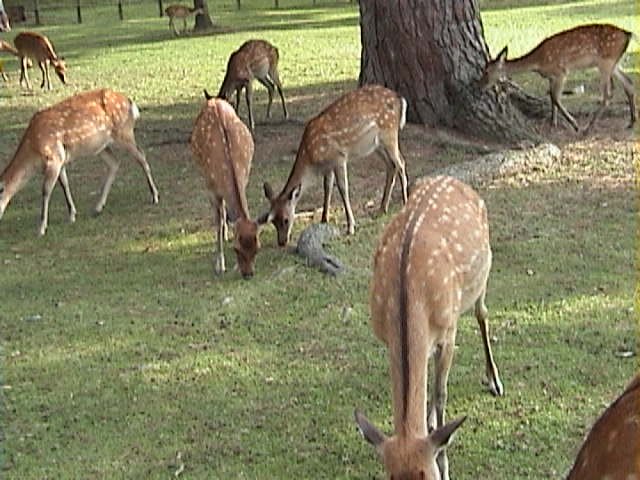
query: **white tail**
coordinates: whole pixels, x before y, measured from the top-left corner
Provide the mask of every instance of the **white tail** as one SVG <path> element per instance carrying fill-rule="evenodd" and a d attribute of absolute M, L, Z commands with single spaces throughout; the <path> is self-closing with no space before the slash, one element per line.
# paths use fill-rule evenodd
<path fill-rule="evenodd" d="M 620 68 L 619 63 L 628 46 L 632 34 L 613 25 L 593 24 L 576 27 L 556 34 L 544 40 L 530 52 L 519 58 L 507 60 L 507 46 L 502 50 L 494 60 L 488 62 L 481 83 L 485 87 L 489 87 L 502 78 L 518 72 L 535 71 L 549 79 L 553 126 L 557 126 L 557 111 L 558 109 L 577 132 L 579 127 L 575 119 L 560 102 L 560 98 L 566 77 L 570 71 L 596 67 L 600 73 L 601 105 L 595 113 L 585 131 L 591 128 L 607 106 L 611 97 L 613 76 L 620 82 L 627 96 L 631 117 L 629 127 L 633 126 L 636 120 L 635 94 L 631 79 Z"/>
<path fill-rule="evenodd" d="M 165 9 L 165 13 L 169 18 L 169 27 L 176 37 L 179 33 L 175 25 L 175 19 L 183 19 L 183 27 L 182 34 L 185 34 L 187 31 L 187 20 L 191 15 L 195 15 L 199 14 L 204 13 L 204 8 L 193 8 L 183 5 L 170 5 Z"/>
<path fill-rule="evenodd" d="M 380 210 L 387 212 L 396 174 L 401 181 L 403 204 L 407 198 L 407 179 L 404 160 L 399 150 L 398 134 L 405 117 L 406 102 L 393 91 L 379 85 L 368 85 L 344 95 L 307 123 L 291 173 L 280 194 L 276 197 L 268 183 L 264 184 L 265 193 L 271 204 L 267 219 L 273 222 L 278 232 L 278 242 L 282 247 L 288 243 L 295 214 L 295 208 L 305 184 L 314 173 L 321 173 L 324 177 L 324 200 L 322 221 L 327 222 L 333 184 L 336 179 L 343 202 L 347 221 L 348 233 L 355 232 L 355 221 L 350 203 L 347 170 L 347 162 L 377 152 L 386 164 L 386 180 Z"/>
<path fill-rule="evenodd" d="M 3 0 L 0 0 L 0 32 L 7 32 L 11 31 L 10 21 L 3 4 Z"/>
<path fill-rule="evenodd" d="M 586 438 L 578 454 L 567 480 L 625 480 L 640 479 L 640 374 L 636 374 L 635 378 L 625 390 L 605 411 L 595 423 Z"/>
<path fill-rule="evenodd" d="M 218 254 L 215 267 L 218 273 L 225 272 L 224 243 L 227 235 L 226 230 L 227 220 L 234 224 L 234 245 L 239 269 L 244 278 L 250 278 L 254 273 L 255 258 L 259 247 L 259 226 L 257 222 L 250 219 L 245 192 L 248 183 L 254 149 L 253 139 L 248 129 L 228 103 L 221 99 L 208 99 L 196 120 L 190 141 L 195 160 L 203 175 L 218 227 Z"/>
<path fill-rule="evenodd" d="M 245 88 L 245 93 L 249 119 L 249 127 L 253 132 L 255 128 L 252 104 L 252 82 L 254 78 L 267 88 L 269 97 L 267 108 L 266 117 L 269 118 L 275 89 L 277 90 L 282 102 L 284 117 L 288 118 L 284 95 L 278 72 L 279 51 L 267 41 L 261 40 L 248 40 L 238 50 L 232 53 L 229 59 L 225 76 L 217 96 L 229 101 L 234 91 L 236 95 L 235 108 L 238 112 L 241 91 Z"/>
<path fill-rule="evenodd" d="M 15 37 L 14 42 L 15 47 L 21 60 L 21 70 L 20 85 L 26 84 L 27 89 L 32 89 L 28 76 L 27 70 L 30 65 L 30 59 L 33 59 L 39 65 L 42 72 L 42 77 L 41 88 L 52 89 L 48 66 L 51 64 L 54 68 L 55 72 L 63 84 L 66 84 L 66 64 L 63 58 L 58 57 L 51 43 L 47 37 L 41 34 L 34 32 L 22 32 Z"/>
<path fill-rule="evenodd" d="M 104 207 L 119 166 L 119 162 L 111 149 L 112 144 L 121 147 L 130 153 L 144 170 L 154 205 L 158 200 L 158 193 L 144 154 L 137 146 L 134 135 L 135 115 L 137 108 L 131 100 L 122 94 L 109 90 L 98 90 L 78 94 L 48 108 L 34 114 L 12 159 L 0 175 L 0 219 L 9 202 L 36 171 L 44 171 L 41 220 L 38 234 L 44 235 L 47 229 L 49 199 L 57 180 L 60 184 L 66 198 L 71 223 L 75 221 L 76 210 L 69 187 L 65 166 L 79 157 L 100 155 L 109 168 L 95 211 L 100 214 Z"/>
<path fill-rule="evenodd" d="M 492 394 L 503 395 L 503 388 L 490 348 L 485 301 L 486 287 L 492 260 L 487 214 L 484 202 L 468 185 L 449 177 L 433 177 L 418 181 L 406 205 L 385 228 L 376 250 L 370 292 L 371 321 L 376 336 L 386 344 L 389 353 L 394 419 L 394 435 L 388 438 L 361 416 L 358 423 L 365 437 L 378 448 L 390 478 L 448 479 L 448 460 L 443 448 L 447 441 L 434 441 L 433 436 L 447 439 L 462 421 L 445 424 L 448 377 L 453 358 L 457 324 L 460 315 L 473 307 L 482 334 L 486 363 L 486 374 Z M 427 413 L 427 391 L 428 359 L 433 353 L 435 358 L 433 390 L 430 399 L 429 415 Z M 440 475 L 436 472 L 436 458 Z"/>

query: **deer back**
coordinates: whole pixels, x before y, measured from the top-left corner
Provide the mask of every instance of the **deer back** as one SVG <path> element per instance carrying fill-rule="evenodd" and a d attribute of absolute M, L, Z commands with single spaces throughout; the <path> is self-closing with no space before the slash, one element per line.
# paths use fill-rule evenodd
<path fill-rule="evenodd" d="M 426 360 L 435 345 L 452 333 L 459 315 L 473 305 L 485 287 L 491 264 L 491 255 L 486 207 L 475 191 L 465 184 L 453 178 L 440 176 L 425 179 L 417 183 L 406 205 L 385 228 L 374 257 L 374 269 L 370 290 L 371 317 L 375 333 L 389 347 L 394 398 L 394 424 L 397 431 L 411 431 L 417 435 L 424 435 L 424 380 L 426 376 Z"/>
<path fill-rule="evenodd" d="M 58 57 L 49 39 L 44 35 L 34 32 L 22 32 L 14 38 L 14 44 L 21 56 L 27 56 L 39 62 L 46 60 L 57 60 Z"/>
<path fill-rule="evenodd" d="M 203 175 L 208 188 L 218 196 L 226 201 L 231 222 L 240 217 L 249 218 L 245 192 L 248 182 L 254 150 L 254 144 L 251 134 L 246 126 L 238 117 L 232 107 L 226 101 L 215 98 L 207 101 L 196 120 L 191 139 L 191 147 L 196 161 Z"/>
<path fill-rule="evenodd" d="M 622 394 L 610 405 L 595 423 L 586 438 L 578 454 L 573 467 L 566 480 L 590 480 L 617 479 L 626 480 L 640 478 L 640 373 L 635 378 Z"/>

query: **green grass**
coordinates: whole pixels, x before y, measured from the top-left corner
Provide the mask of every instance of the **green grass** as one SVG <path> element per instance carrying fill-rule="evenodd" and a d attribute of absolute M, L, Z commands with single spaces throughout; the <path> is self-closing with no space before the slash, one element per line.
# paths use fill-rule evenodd
<path fill-rule="evenodd" d="M 84 25 L 49 25 L 42 27 L 69 61 L 71 86 L 27 95 L 17 86 L 17 62 L 5 57 L 12 82 L 0 89 L 0 158 L 8 162 L 32 113 L 77 91 L 105 85 L 128 93 L 143 111 L 136 134 L 147 155 L 160 191 L 160 204 L 152 207 L 141 172 L 131 161 L 124 161 L 103 215 L 90 217 L 104 170 L 98 159 L 81 160 L 68 170 L 79 213 L 77 223 L 69 226 L 60 188 L 53 191 L 48 235 L 36 238 L 41 180 L 33 180 L 14 199 L 0 224 L 0 334 L 1 346 L 0 475 L 6 479 L 77 478 L 170 478 L 183 463 L 182 478 L 380 478 L 382 471 L 373 451 L 356 432 L 351 413 L 358 406 L 388 432 L 392 418 L 385 348 L 374 337 L 368 322 L 367 294 L 373 248 L 390 215 L 375 218 L 364 212 L 364 201 L 380 196 L 382 172 L 373 192 L 365 191 L 366 179 L 352 176 L 358 231 L 329 248 L 350 267 L 344 276 L 329 279 L 276 247 L 273 228 L 264 229 L 255 279 L 243 282 L 236 271 L 217 278 L 212 274 L 210 213 L 204 190 L 185 143 L 202 102 L 202 87 L 217 91 L 229 53 L 247 38 L 266 37 L 281 49 L 281 75 L 292 115 L 302 121 L 356 82 L 360 52 L 357 8 L 346 3 L 312 8 L 221 10 L 215 19 L 230 32 L 176 39 L 151 7 L 123 23 L 86 12 Z M 480 189 L 489 206 L 494 262 L 488 296 L 494 351 L 506 390 L 505 398 L 493 399 L 481 386 L 483 356 L 474 318 L 461 318 L 456 355 L 450 379 L 448 417 L 469 416 L 449 453 L 453 478 L 563 478 L 588 427 L 637 370 L 637 359 L 621 358 L 620 352 L 637 351 L 637 321 L 634 311 L 637 203 L 633 182 L 637 145 L 603 140 L 566 145 L 562 159 L 549 168 L 529 170 Z M 507 42 L 516 56 L 550 33 L 586 21 L 608 21 L 636 31 L 633 1 L 526 2 L 482 1 L 485 34 L 494 52 Z M 288 172 L 302 127 L 295 123 L 259 125 L 253 171 L 248 193 L 253 215 L 265 208 L 260 185 L 265 178 L 280 186 Z M 402 133 L 412 176 L 453 160 L 461 151 L 443 149 L 434 159 L 422 159 L 422 150 L 406 148 L 412 129 Z M 318 207 L 319 180 L 303 200 L 303 208 Z M 533 75 L 521 77 L 524 87 L 544 92 L 544 83 Z M 592 73 L 572 77 L 597 93 L 597 80 Z M 256 87 L 256 118 L 262 118 L 266 94 Z M 334 218 L 344 221 L 336 199 Z M 234 264 L 231 247 L 227 246 L 227 264 Z M 573 100 L 592 109 L 592 99 Z M 625 67 L 637 79 L 637 64 Z M 637 42 L 630 47 L 637 59 Z"/>

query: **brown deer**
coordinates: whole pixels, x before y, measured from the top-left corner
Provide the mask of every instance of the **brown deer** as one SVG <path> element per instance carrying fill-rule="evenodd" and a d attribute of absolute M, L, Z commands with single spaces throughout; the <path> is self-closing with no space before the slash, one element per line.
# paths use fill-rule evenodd
<path fill-rule="evenodd" d="M 544 40 L 530 52 L 520 57 L 510 60 L 506 59 L 508 50 L 506 46 L 495 59 L 488 62 L 480 84 L 487 89 L 499 80 L 515 73 L 534 71 L 549 80 L 552 115 L 551 119 L 553 126 L 557 126 L 557 111 L 558 109 L 575 130 L 579 132 L 579 127 L 575 119 L 559 101 L 567 75 L 572 71 L 595 67 L 600 71 L 600 87 L 602 95 L 601 103 L 584 132 L 588 132 L 608 105 L 611 95 L 613 76 L 620 82 L 627 96 L 631 117 L 629 127 L 633 126 L 636 120 L 635 94 L 631 79 L 620 68 L 619 63 L 629 44 L 632 34 L 613 25 L 599 24 L 590 24 L 560 32 Z"/>
<path fill-rule="evenodd" d="M 566 480 L 625 480 L 640 479 L 640 372 L 620 396 L 610 405 L 595 423 L 586 438 Z"/>
<path fill-rule="evenodd" d="M 243 277 L 247 279 L 254 275 L 255 257 L 260 246 L 259 239 L 259 224 L 250 218 L 245 192 L 248 183 L 254 149 L 254 143 L 250 132 L 237 115 L 231 105 L 224 100 L 214 98 L 207 101 L 196 120 L 190 141 L 195 160 L 200 169 L 205 181 L 218 229 L 218 255 L 215 260 L 215 269 L 218 274 L 225 271 L 224 242 L 227 236 L 227 220 L 234 225 L 234 246 L 238 267 Z"/>
<path fill-rule="evenodd" d="M 200 7 L 201 8 L 193 8 L 183 5 L 176 4 L 168 6 L 165 10 L 165 14 L 169 17 L 169 27 L 173 32 L 175 36 L 179 36 L 179 33 L 175 25 L 175 19 L 183 19 L 183 27 L 182 34 L 185 34 L 187 31 L 187 20 L 191 15 L 195 15 L 204 13 L 204 9 Z"/>
<path fill-rule="evenodd" d="M 398 142 L 398 134 L 405 124 L 406 114 L 406 101 L 395 92 L 379 85 L 369 85 L 345 94 L 308 122 L 305 128 L 295 161 L 286 183 L 277 197 L 268 183 L 264 183 L 264 192 L 270 203 L 270 209 L 265 215 L 267 221 L 272 221 L 277 230 L 278 244 L 283 247 L 288 243 L 295 215 L 295 209 L 303 190 L 313 174 L 319 173 L 324 176 L 324 198 L 322 222 L 327 222 L 333 185 L 335 179 L 344 205 L 349 235 L 355 233 L 355 221 L 350 202 L 347 171 L 347 162 L 377 152 L 384 160 L 386 167 L 386 180 L 380 211 L 387 212 L 396 174 L 401 180 L 403 204 L 407 198 L 407 178 L 405 170 L 405 161 L 400 152 Z"/>
<path fill-rule="evenodd" d="M 41 34 L 34 32 L 22 32 L 15 37 L 14 42 L 15 47 L 21 60 L 21 71 L 20 84 L 25 83 L 28 89 L 32 88 L 31 84 L 28 77 L 27 70 L 30 64 L 30 58 L 37 62 L 42 72 L 42 77 L 41 88 L 52 89 L 49 71 L 49 62 L 54 68 L 55 72 L 63 84 L 66 84 L 66 65 L 63 57 L 58 57 L 51 43 L 47 37 Z"/>
<path fill-rule="evenodd" d="M 49 200 L 56 181 L 60 183 L 67 203 L 70 222 L 75 222 L 76 210 L 67 179 L 66 166 L 78 157 L 98 155 L 107 163 L 108 171 L 95 209 L 96 215 L 102 211 L 120 164 L 110 146 L 116 145 L 124 149 L 132 155 L 144 170 L 154 205 L 158 202 L 158 192 L 151 175 L 151 171 L 144 154 L 137 146 L 134 134 L 134 126 L 139 114 L 137 106 L 123 94 L 104 89 L 81 93 L 34 114 L 12 159 L 0 175 L 0 219 L 12 198 L 37 171 L 44 172 L 41 218 L 39 234 L 44 235 L 47 229 Z"/>
<path fill-rule="evenodd" d="M 278 72 L 278 66 L 279 54 L 278 49 L 265 40 L 248 40 L 236 51 L 232 53 L 229 59 L 225 76 L 217 97 L 230 101 L 231 95 L 235 91 L 236 95 L 235 108 L 238 112 L 241 90 L 245 88 L 245 94 L 248 112 L 250 130 L 254 131 L 255 127 L 252 106 L 252 82 L 254 78 L 267 88 L 269 98 L 265 117 L 269 118 L 273 99 L 273 93 L 276 88 L 281 99 L 285 120 L 288 116 L 283 92 Z"/>
<path fill-rule="evenodd" d="M 394 435 L 388 438 L 359 413 L 355 417 L 364 437 L 374 445 L 381 456 L 389 477 L 397 479 L 448 479 L 448 460 L 443 448 L 462 419 L 445 425 L 448 377 L 453 358 L 458 317 L 473 306 L 481 331 L 486 362 L 486 373 L 491 393 L 503 396 L 503 388 L 491 350 L 487 324 L 486 289 L 492 258 L 486 207 L 482 199 L 467 185 L 450 177 L 437 176 L 418 181 L 405 207 L 392 219 L 383 232 L 374 256 L 374 269 L 370 289 L 371 322 L 376 336 L 387 345 L 389 354 L 394 420 Z M 435 358 L 433 387 L 427 415 L 428 358 L 433 354 Z"/>

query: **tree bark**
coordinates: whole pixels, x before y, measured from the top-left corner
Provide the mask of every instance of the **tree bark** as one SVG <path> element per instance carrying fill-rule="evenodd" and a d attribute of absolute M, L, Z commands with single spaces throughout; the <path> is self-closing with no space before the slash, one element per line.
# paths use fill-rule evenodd
<path fill-rule="evenodd" d="M 499 87 L 483 90 L 478 83 L 489 57 L 477 0 L 360 0 L 360 17 L 362 48 L 359 84 L 378 83 L 393 89 L 408 100 L 408 121 L 451 128 L 470 135 L 508 143 L 539 142 L 540 138 L 531 128 L 522 112 L 510 100 L 513 96 Z"/>
<path fill-rule="evenodd" d="M 207 5 L 206 0 L 194 0 L 194 8 L 203 8 L 205 13 L 199 13 L 196 15 L 195 22 L 194 31 L 199 32 L 206 31 L 212 29 L 214 25 L 212 19 L 209 14 L 209 10 Z"/>

